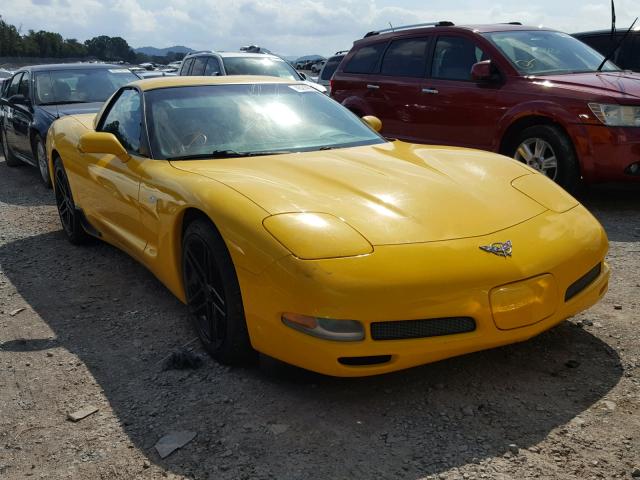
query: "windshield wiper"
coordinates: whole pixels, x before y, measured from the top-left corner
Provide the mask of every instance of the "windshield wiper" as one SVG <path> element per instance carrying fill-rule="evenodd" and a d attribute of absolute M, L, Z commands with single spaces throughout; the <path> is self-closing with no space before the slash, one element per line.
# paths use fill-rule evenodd
<path fill-rule="evenodd" d="M 277 155 L 282 154 L 293 153 L 290 151 L 258 151 L 240 152 L 233 150 L 216 150 L 209 153 L 170 157 L 166 159 L 171 161 L 180 160 L 210 159 L 236 158 L 258 156 Z"/>
<path fill-rule="evenodd" d="M 598 72 L 600 72 L 607 61 L 609 61 L 622 44 L 632 30 L 638 19 L 638 16 L 636 18 L 629 28 L 618 42 L 614 48 L 605 56 L 602 62 L 597 69 Z"/>
<path fill-rule="evenodd" d="M 79 101 L 77 100 L 75 101 L 58 101 L 41 103 L 38 105 L 45 106 L 61 105 L 68 104 L 89 103 L 91 103 L 92 102 L 83 101 Z"/>

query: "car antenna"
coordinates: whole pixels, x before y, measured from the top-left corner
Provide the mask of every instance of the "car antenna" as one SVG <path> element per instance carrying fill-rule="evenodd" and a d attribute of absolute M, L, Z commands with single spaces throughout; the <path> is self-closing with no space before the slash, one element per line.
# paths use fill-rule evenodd
<path fill-rule="evenodd" d="M 638 16 L 636 18 L 629 28 L 615 46 L 604 58 L 602 62 L 599 66 L 597 70 L 599 73 L 606 62 L 610 60 L 610 59 L 615 53 L 624 41 L 635 25 L 638 20 Z"/>
<path fill-rule="evenodd" d="M 611 28 L 611 35 L 612 39 L 615 34 L 616 26 L 616 20 L 615 5 L 614 0 L 611 0 L 611 15 L 612 19 Z"/>

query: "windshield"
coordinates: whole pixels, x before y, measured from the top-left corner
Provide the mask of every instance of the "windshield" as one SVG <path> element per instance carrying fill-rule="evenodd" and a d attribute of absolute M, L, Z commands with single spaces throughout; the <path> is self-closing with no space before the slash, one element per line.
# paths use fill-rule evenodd
<path fill-rule="evenodd" d="M 213 85 L 158 89 L 145 92 L 147 123 L 154 159 L 214 158 L 296 152 L 385 143 L 384 139 L 368 127 L 356 116 L 336 102 L 309 86 L 302 84 L 251 84 L 247 85 Z"/>
<path fill-rule="evenodd" d="M 299 81 L 300 77 L 293 67 L 292 67 L 284 61 L 276 58 L 268 57 L 261 58 L 259 57 L 225 57 L 223 60 L 225 70 L 227 75 L 261 75 L 278 77 L 290 80 Z"/>
<path fill-rule="evenodd" d="M 123 68 L 94 68 L 92 69 L 75 69 L 41 72 L 35 73 L 35 95 L 36 103 L 42 105 L 48 105 L 72 103 L 81 103 L 104 102 L 120 87 L 134 80 L 138 80 L 137 76 L 127 69 Z"/>
<path fill-rule="evenodd" d="M 605 57 L 585 44 L 565 33 L 548 31 L 506 31 L 488 33 L 484 34 L 511 62 L 520 74 L 527 75 L 564 74 L 590 72 L 595 72 Z M 602 71 L 620 71 L 616 65 L 609 61 L 603 66 Z"/>

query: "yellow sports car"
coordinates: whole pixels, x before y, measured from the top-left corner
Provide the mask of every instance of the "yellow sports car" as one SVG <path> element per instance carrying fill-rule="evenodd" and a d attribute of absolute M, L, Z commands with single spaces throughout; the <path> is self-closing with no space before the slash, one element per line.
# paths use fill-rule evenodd
<path fill-rule="evenodd" d="M 307 369 L 335 376 L 374 375 L 527 339 L 598 302 L 608 288 L 609 270 L 604 260 L 608 245 L 605 232 L 591 214 L 565 191 L 529 167 L 502 156 L 474 150 L 409 144 L 380 137 L 380 121 L 372 117 L 361 119 L 309 86 L 269 77 L 166 77 L 135 82 L 119 89 L 97 115 L 71 115 L 56 121 L 48 133 L 47 149 L 62 226 L 72 244 L 93 235 L 120 248 L 150 269 L 188 308 L 197 333 L 212 356 L 224 363 L 248 362 L 259 352 Z"/>

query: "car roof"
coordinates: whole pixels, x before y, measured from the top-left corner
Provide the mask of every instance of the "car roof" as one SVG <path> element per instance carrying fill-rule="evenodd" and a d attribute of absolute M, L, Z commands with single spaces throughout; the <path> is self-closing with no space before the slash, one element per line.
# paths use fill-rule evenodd
<path fill-rule="evenodd" d="M 285 61 L 276 55 L 264 53 L 246 52 L 222 51 L 213 51 L 211 52 L 201 52 L 188 55 L 189 58 L 197 57 L 202 56 L 219 56 L 223 58 L 234 58 L 238 57 L 251 58 L 267 58 L 271 59 Z"/>
<path fill-rule="evenodd" d="M 435 32 L 442 33 L 453 32 L 461 30 L 471 31 L 475 33 L 482 33 L 512 31 L 557 31 L 549 28 L 514 24 L 510 23 L 501 24 L 479 24 L 435 26 L 405 29 L 399 29 L 394 32 L 388 32 L 366 36 L 353 43 L 366 43 L 387 40 L 402 36 L 414 34 L 431 33 Z"/>
<path fill-rule="evenodd" d="M 28 66 L 17 69 L 20 71 L 26 71 L 35 72 L 39 71 L 68 70 L 95 69 L 124 69 L 128 68 L 122 65 L 96 63 L 69 63 L 65 64 L 48 64 Z"/>
<path fill-rule="evenodd" d="M 247 84 L 272 84 L 276 83 L 283 84 L 291 84 L 296 82 L 278 77 L 239 75 L 231 75 L 229 76 L 173 76 L 159 77 L 135 81 L 129 84 L 137 87 L 144 91 L 166 88 L 172 88 L 186 86 L 228 85 Z"/>

